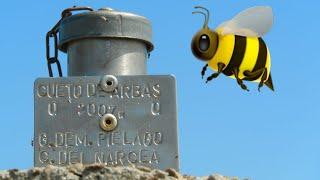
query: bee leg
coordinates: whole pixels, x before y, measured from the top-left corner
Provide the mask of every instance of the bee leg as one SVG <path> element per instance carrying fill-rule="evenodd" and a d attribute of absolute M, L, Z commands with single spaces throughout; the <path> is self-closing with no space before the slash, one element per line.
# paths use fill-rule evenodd
<path fill-rule="evenodd" d="M 225 67 L 225 64 L 223 63 L 218 63 L 218 72 L 214 73 L 210 76 L 208 77 L 206 83 L 207 83 L 213 79 L 218 77 L 221 72 L 222 72 L 224 67 Z"/>
<path fill-rule="evenodd" d="M 265 67 L 260 81 L 260 82 L 258 86 L 258 90 L 260 93 L 260 89 L 263 87 L 264 83 L 267 79 L 267 70 Z"/>
<path fill-rule="evenodd" d="M 262 75 L 260 82 L 258 86 L 258 90 L 260 93 L 260 89 L 263 87 L 264 83 L 267 79 L 267 70 L 266 68 L 262 68 L 253 72 L 248 71 L 244 71 L 244 75 L 248 78 L 253 78 L 258 77 Z"/>
<path fill-rule="evenodd" d="M 206 64 L 202 69 L 201 74 L 202 78 L 202 80 L 204 76 L 208 66 L 208 64 Z"/>
<path fill-rule="evenodd" d="M 247 78 L 253 78 L 257 76 L 261 76 L 265 70 L 265 68 L 261 68 L 263 69 L 259 69 L 257 70 L 252 72 L 248 70 L 244 71 L 243 75 L 244 74 Z"/>
<path fill-rule="evenodd" d="M 248 87 L 242 82 L 244 81 L 240 79 L 238 75 L 239 75 L 239 72 L 238 68 L 234 68 L 233 72 L 237 81 L 237 82 L 243 90 L 250 91 L 246 88 Z"/>

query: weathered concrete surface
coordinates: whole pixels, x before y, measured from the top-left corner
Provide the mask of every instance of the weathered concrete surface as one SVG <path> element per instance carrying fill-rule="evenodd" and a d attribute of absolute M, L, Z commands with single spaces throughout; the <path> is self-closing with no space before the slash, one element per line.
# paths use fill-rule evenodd
<path fill-rule="evenodd" d="M 182 175 L 178 173 L 173 169 L 169 169 L 165 171 L 158 170 L 154 170 L 144 167 L 108 167 L 104 165 L 100 164 L 88 165 L 86 166 L 79 164 L 66 167 L 59 167 L 49 166 L 45 168 L 33 168 L 28 170 L 22 171 L 16 169 L 5 171 L 0 171 L 0 179 L 7 180 L 23 180 L 27 179 L 34 180 L 43 180 L 47 179 L 60 180 L 78 180 L 82 179 L 86 180 L 97 179 L 119 179 L 123 180 L 127 179 L 140 180 L 150 180 L 165 179 L 172 180 L 176 179 L 187 180 L 229 180 L 229 178 L 224 177 L 220 175 L 213 175 L 206 177 L 197 177 Z"/>

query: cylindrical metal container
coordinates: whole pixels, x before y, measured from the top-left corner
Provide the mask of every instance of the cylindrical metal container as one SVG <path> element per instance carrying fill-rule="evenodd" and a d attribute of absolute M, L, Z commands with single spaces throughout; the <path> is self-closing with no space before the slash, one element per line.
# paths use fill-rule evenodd
<path fill-rule="evenodd" d="M 146 18 L 134 14 L 115 11 L 109 8 L 104 8 L 97 11 L 87 12 L 70 16 L 62 20 L 59 30 L 59 49 L 68 53 L 68 76 L 92 76 L 109 74 L 118 75 L 143 75 L 147 73 L 146 62 L 149 53 L 154 48 L 151 41 L 152 35 L 151 23 Z"/>

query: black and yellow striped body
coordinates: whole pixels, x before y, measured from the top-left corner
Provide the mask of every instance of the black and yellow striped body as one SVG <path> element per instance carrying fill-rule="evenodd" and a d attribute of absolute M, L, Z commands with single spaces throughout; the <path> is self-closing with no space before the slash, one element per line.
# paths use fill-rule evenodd
<path fill-rule="evenodd" d="M 233 72 L 234 68 L 238 68 L 239 72 L 239 78 L 243 80 L 261 82 L 262 73 L 260 73 L 254 77 L 248 77 L 244 75 L 245 70 L 246 71 L 254 72 L 261 69 L 266 68 L 268 77 L 265 81 L 269 79 L 271 65 L 271 61 L 270 54 L 268 48 L 262 38 L 256 37 L 246 37 L 234 35 L 221 35 L 217 30 L 219 37 L 219 42 L 217 50 L 214 56 L 208 63 L 209 67 L 216 71 L 218 70 L 218 63 L 223 63 L 226 65 L 222 72 L 226 75 L 230 77 L 235 78 Z"/>

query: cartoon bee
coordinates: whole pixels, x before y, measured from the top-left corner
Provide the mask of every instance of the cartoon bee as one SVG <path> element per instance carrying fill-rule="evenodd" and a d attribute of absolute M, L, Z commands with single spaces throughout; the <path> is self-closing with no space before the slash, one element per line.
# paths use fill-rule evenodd
<path fill-rule="evenodd" d="M 211 30 L 208 26 L 209 18 L 210 14 L 208 9 L 197 5 L 195 8 L 204 10 L 206 12 L 198 11 L 193 12 L 193 14 L 199 13 L 204 15 L 205 17 L 203 28 L 195 34 L 192 40 L 191 47 L 193 54 L 199 59 L 207 62 L 201 72 L 202 78 L 204 76 L 208 66 L 216 72 L 208 77 L 206 83 L 217 77 L 222 73 L 237 80 L 237 82 L 243 90 L 249 91 L 243 81 L 253 81 L 259 83 L 258 90 L 265 85 L 274 91 L 270 70 L 271 66 L 271 61 L 269 49 L 264 41 L 261 37 L 267 33 L 271 29 L 273 22 L 273 15 L 271 7 L 267 7 L 263 6 L 250 8 L 240 13 L 229 21 L 223 23 L 215 30 Z"/>

